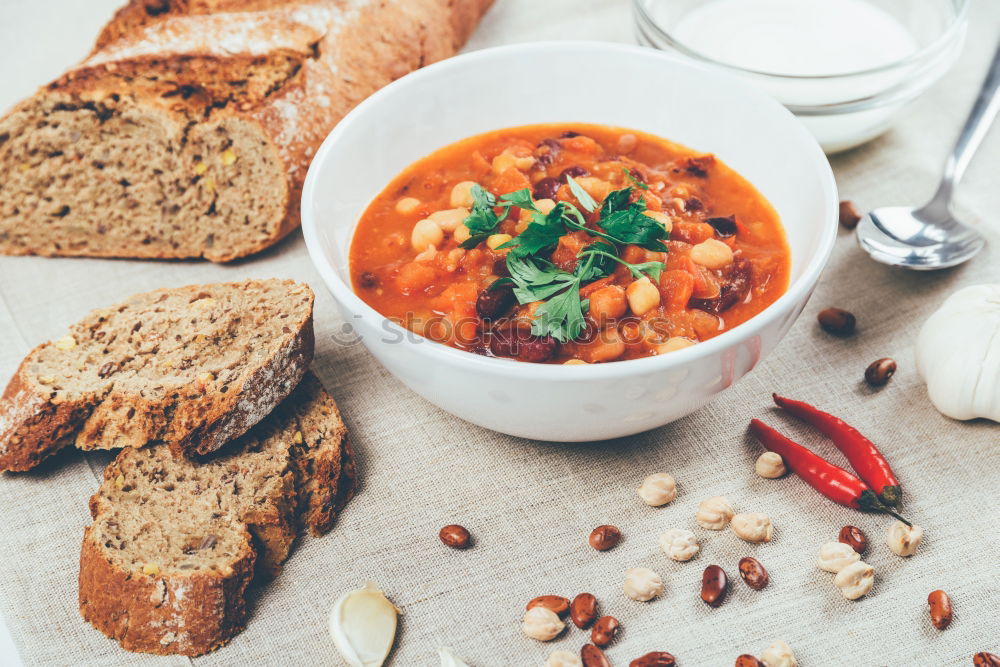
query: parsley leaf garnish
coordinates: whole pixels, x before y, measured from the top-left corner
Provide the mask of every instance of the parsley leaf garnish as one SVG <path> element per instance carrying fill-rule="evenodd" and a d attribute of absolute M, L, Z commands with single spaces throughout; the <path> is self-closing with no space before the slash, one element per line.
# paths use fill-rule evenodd
<path fill-rule="evenodd" d="M 629 203 L 632 187 L 611 192 L 602 204 L 600 225 L 613 240 L 623 245 L 634 244 L 649 250 L 665 251 L 662 241 L 668 239 L 668 234 L 664 226 L 654 219 L 645 214 L 646 208 L 644 200 L 640 198 L 633 203 Z"/>
<path fill-rule="evenodd" d="M 583 208 L 589 212 L 593 212 L 597 208 L 597 204 L 590 194 L 586 192 L 572 176 L 567 176 L 567 183 L 572 193 L 580 203 Z"/>
<path fill-rule="evenodd" d="M 531 198 L 530 190 L 526 188 L 503 195 L 498 199 L 490 192 L 475 183 L 470 190 L 474 204 L 464 223 L 471 233 L 471 237 L 459 245 L 464 249 L 473 249 L 493 233 L 500 221 L 504 219 L 512 206 L 534 211 L 538 211 Z M 503 210 L 498 214 L 495 210 L 498 206 Z"/>
<path fill-rule="evenodd" d="M 597 252 L 586 257 L 582 256 L 573 273 L 563 271 L 549 262 L 538 258 L 518 256 L 512 252 L 507 255 L 507 265 L 514 288 L 513 292 L 519 303 L 523 304 L 545 300 L 535 311 L 532 323 L 532 334 L 539 336 L 550 336 L 561 342 L 567 342 L 576 338 L 581 334 L 585 325 L 583 314 L 587 304 L 579 298 L 579 290 L 582 283 L 602 277 L 610 272 L 610 263 Z"/>
<path fill-rule="evenodd" d="M 626 261 L 620 258 L 616 255 L 598 248 L 598 244 L 595 244 L 581 251 L 579 255 L 580 258 L 592 255 L 603 256 L 623 265 L 629 270 L 634 279 L 639 280 L 645 275 L 655 282 L 658 282 L 661 274 L 666 268 L 665 263 L 657 261 L 652 261 L 635 264 Z"/>

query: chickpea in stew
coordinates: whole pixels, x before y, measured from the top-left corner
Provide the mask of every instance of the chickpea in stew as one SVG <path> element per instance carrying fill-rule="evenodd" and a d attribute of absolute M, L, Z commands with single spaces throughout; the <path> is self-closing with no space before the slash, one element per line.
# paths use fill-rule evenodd
<path fill-rule="evenodd" d="M 714 157 L 644 133 L 613 127 L 577 124 L 545 124 L 494 131 L 449 145 L 407 168 L 367 207 L 353 238 L 350 260 L 354 289 L 372 308 L 415 332 L 451 346 L 479 354 L 535 362 L 574 364 L 604 362 L 665 354 L 704 341 L 738 325 L 762 311 L 788 288 L 790 253 L 776 212 L 751 184 Z"/>

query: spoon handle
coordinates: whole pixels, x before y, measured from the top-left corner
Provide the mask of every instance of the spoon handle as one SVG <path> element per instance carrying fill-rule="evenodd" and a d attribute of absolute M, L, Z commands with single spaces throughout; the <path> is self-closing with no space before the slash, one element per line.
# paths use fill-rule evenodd
<path fill-rule="evenodd" d="M 954 148 L 946 163 L 942 182 L 934 199 L 936 203 L 947 205 L 951 197 L 953 188 L 961 179 L 973 156 L 987 133 L 1000 108 L 1000 43 L 982 86 Z"/>

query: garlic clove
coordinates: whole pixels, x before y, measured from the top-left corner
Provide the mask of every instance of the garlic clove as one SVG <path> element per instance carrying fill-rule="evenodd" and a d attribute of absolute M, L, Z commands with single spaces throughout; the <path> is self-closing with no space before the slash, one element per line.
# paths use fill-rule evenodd
<path fill-rule="evenodd" d="M 1000 422 L 1000 284 L 968 286 L 954 293 L 927 320 L 921 329 L 917 339 L 916 350 L 917 369 L 927 385 L 929 398 L 938 411 L 951 418 L 965 420 L 981 417 Z"/>
<path fill-rule="evenodd" d="M 331 636 L 337 649 L 351 667 L 381 667 L 394 643 L 397 625 L 397 616 L 400 612 L 372 582 L 367 582 L 363 588 L 346 593 L 337 600 L 330 614 L 329 625 Z"/>
<path fill-rule="evenodd" d="M 441 662 L 441 667 L 469 667 L 461 658 L 457 656 L 451 648 L 447 647 L 441 647 L 438 651 Z"/>

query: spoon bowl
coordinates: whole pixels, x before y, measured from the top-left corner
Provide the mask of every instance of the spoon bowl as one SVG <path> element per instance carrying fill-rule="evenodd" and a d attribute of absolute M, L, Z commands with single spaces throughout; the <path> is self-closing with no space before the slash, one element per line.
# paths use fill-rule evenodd
<path fill-rule="evenodd" d="M 985 240 L 982 235 L 955 219 L 946 211 L 936 211 L 927 207 L 918 208 L 906 207 L 883 207 L 870 212 L 862 218 L 857 228 L 858 243 L 875 260 L 884 264 L 919 270 L 933 270 L 954 267 L 969 260 L 985 247 Z"/>
<path fill-rule="evenodd" d="M 1000 109 L 1000 44 L 964 127 L 946 164 L 940 185 L 930 202 L 920 208 L 900 207 L 886 207 L 875 209 L 863 217 L 857 228 L 857 238 L 860 245 L 871 257 L 880 263 L 917 270 L 933 270 L 953 267 L 972 258 L 985 246 L 985 238 L 979 233 L 956 219 L 949 208 L 954 190 Z"/>

